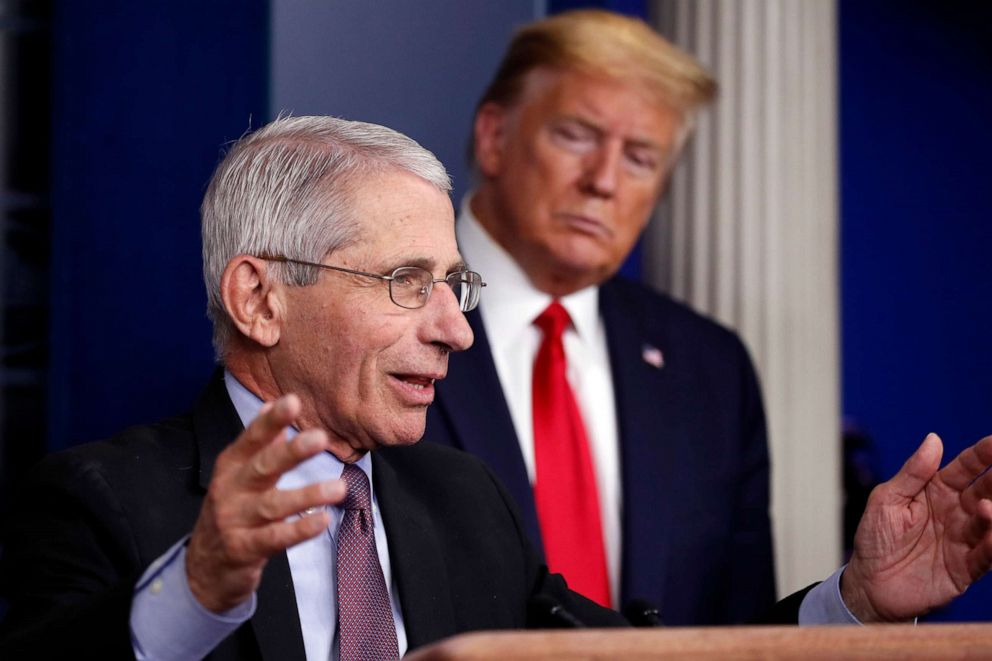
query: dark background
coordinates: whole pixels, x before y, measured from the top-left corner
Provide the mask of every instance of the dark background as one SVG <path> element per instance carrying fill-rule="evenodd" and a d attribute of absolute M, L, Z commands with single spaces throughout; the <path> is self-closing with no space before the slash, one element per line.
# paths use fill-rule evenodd
<path fill-rule="evenodd" d="M 893 475 L 925 432 L 937 431 L 945 441 L 945 459 L 992 431 L 992 104 L 992 3 L 978 1 L 904 2 L 840 0 L 840 136 L 843 405 L 848 425 L 862 430 L 876 442 L 882 477 Z M 992 580 L 987 577 L 944 611 L 930 617 L 943 620 L 992 620 Z"/>

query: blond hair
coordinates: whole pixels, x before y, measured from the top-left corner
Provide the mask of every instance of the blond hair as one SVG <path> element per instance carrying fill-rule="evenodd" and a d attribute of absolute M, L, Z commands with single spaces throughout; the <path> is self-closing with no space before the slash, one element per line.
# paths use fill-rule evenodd
<path fill-rule="evenodd" d="M 589 9 L 569 11 L 528 24 L 517 30 L 492 81 L 479 101 L 479 107 L 490 101 L 507 107 L 516 102 L 523 89 L 526 76 L 535 69 L 572 70 L 636 85 L 662 104 L 681 112 L 688 123 L 696 110 L 711 101 L 716 95 L 717 85 L 709 72 L 693 58 L 666 40 L 641 20 L 602 10 Z"/>

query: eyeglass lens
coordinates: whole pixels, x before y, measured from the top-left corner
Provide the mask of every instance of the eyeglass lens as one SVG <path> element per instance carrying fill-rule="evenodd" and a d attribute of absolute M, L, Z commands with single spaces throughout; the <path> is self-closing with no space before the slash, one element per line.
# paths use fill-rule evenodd
<path fill-rule="evenodd" d="M 481 292 L 481 278 L 477 273 L 467 271 L 450 274 L 446 279 L 447 284 L 452 290 L 456 298 L 459 302 L 460 309 L 467 312 L 475 308 L 478 304 Z"/>
<path fill-rule="evenodd" d="M 390 284 L 390 294 L 395 304 L 408 308 L 420 308 L 426 304 L 433 288 L 433 276 L 429 271 L 416 267 L 402 267 L 393 272 Z M 481 278 L 477 273 L 465 271 L 450 274 L 444 279 L 458 300 L 461 311 L 470 311 L 477 306 L 481 292 Z"/>

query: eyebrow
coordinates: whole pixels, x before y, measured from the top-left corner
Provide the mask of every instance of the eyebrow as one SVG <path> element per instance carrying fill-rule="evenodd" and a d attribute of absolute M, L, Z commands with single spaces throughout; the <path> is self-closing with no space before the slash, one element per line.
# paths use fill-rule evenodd
<path fill-rule="evenodd" d="M 389 270 L 405 266 L 419 267 L 432 273 L 438 262 L 434 258 L 420 257 L 415 258 L 398 258 L 391 263 L 397 264 Z M 469 269 L 465 261 L 460 260 L 450 265 L 445 272 L 450 273 Z"/>
<path fill-rule="evenodd" d="M 571 113 L 566 113 L 558 116 L 555 119 L 560 122 L 569 122 L 579 124 L 582 128 L 601 134 L 605 133 L 604 129 L 592 121 Z"/>
<path fill-rule="evenodd" d="M 592 131 L 601 136 L 608 132 L 599 125 L 592 121 L 583 117 L 569 113 L 559 115 L 558 121 L 572 122 L 580 125 L 584 128 Z M 665 147 L 657 142 L 649 138 L 634 137 L 624 138 L 624 143 L 633 147 L 651 149 L 663 154 L 668 150 Z"/>

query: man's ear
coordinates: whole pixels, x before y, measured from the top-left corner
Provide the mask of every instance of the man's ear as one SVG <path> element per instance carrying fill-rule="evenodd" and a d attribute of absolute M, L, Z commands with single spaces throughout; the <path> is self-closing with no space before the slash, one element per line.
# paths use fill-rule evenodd
<path fill-rule="evenodd" d="M 475 161 L 481 174 L 486 177 L 494 177 L 500 174 L 503 166 L 508 116 L 508 110 L 497 103 L 489 101 L 482 105 L 476 114 L 474 126 L 474 152 Z"/>
<path fill-rule="evenodd" d="M 272 347 L 279 341 L 281 328 L 284 318 L 284 306 L 281 297 L 281 288 L 274 285 L 268 262 L 248 255 L 238 255 L 228 263 L 222 276 L 220 290 L 223 303 L 231 321 L 240 333 L 264 347 Z"/>

